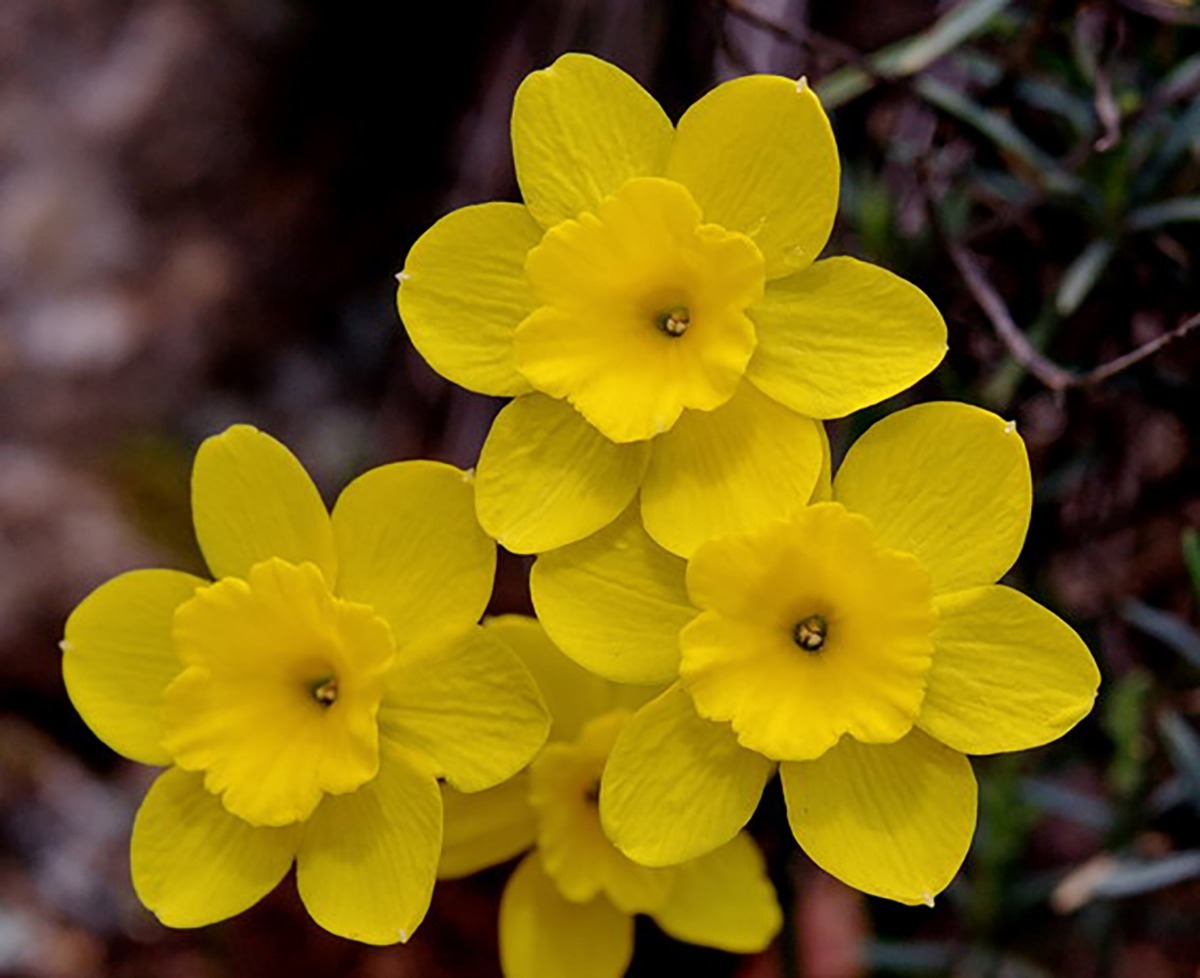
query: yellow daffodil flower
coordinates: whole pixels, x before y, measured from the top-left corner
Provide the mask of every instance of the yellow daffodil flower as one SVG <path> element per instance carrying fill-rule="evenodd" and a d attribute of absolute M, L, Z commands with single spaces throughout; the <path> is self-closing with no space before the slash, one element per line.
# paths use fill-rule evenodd
<path fill-rule="evenodd" d="M 685 558 L 706 538 L 749 530 L 787 514 L 811 495 L 820 465 L 818 418 L 840 417 L 903 390 L 932 370 L 945 354 L 943 318 L 919 289 L 878 267 L 844 257 L 818 261 L 837 212 L 839 165 L 833 135 L 820 103 L 805 83 L 774 76 L 746 76 L 718 86 L 690 108 L 675 127 L 652 97 L 618 68 L 592 57 L 572 53 L 526 78 L 517 92 L 512 117 L 513 153 L 524 204 L 491 203 L 459 209 L 440 220 L 412 248 L 400 277 L 399 312 L 417 350 L 446 378 L 481 393 L 515 397 L 499 414 L 482 449 L 476 501 L 482 526 L 511 551 L 535 554 L 582 539 L 611 523 L 639 493 L 643 525 L 660 546 Z"/>
<path fill-rule="evenodd" d="M 1090 711 L 1100 679 L 1096 664 L 1075 632 L 1047 609 L 996 581 L 1010 569 L 1023 544 L 1031 509 L 1031 478 L 1025 448 L 1013 425 L 986 411 L 960 404 L 936 402 L 899 411 L 868 429 L 812 504 L 759 530 L 705 542 L 687 563 L 657 547 L 630 513 L 596 537 L 539 557 L 532 578 L 534 602 L 551 637 L 577 661 L 606 675 L 650 681 L 680 680 L 626 723 L 610 755 L 600 800 L 606 832 L 628 856 L 651 867 L 674 864 L 723 846 L 748 820 L 767 781 L 778 767 L 794 836 L 818 865 L 855 888 L 906 903 L 929 903 L 955 876 L 969 847 L 976 820 L 976 785 L 966 756 L 1035 748 L 1063 734 Z"/>
<path fill-rule="evenodd" d="M 427 912 L 443 835 L 440 777 L 466 792 L 491 788 L 524 767 L 542 745 L 550 724 L 530 673 L 506 647 L 476 624 L 491 595 L 496 549 L 475 521 L 472 484 L 466 473 L 436 462 L 405 462 L 376 468 L 349 484 L 330 516 L 307 473 L 283 445 L 251 427 L 238 425 L 202 444 L 195 462 L 192 485 L 195 532 L 215 581 L 169 570 L 139 570 L 119 576 L 89 594 L 67 621 L 63 665 L 68 694 L 86 722 L 103 741 L 129 759 L 168 768 L 151 786 L 134 823 L 131 853 L 133 883 L 141 901 L 169 926 L 196 927 L 238 914 L 270 892 L 296 862 L 299 893 L 315 921 L 336 934 L 379 945 L 407 940 Z"/>
<path fill-rule="evenodd" d="M 744 954 L 764 949 L 781 926 L 781 914 L 758 848 L 746 833 L 738 834 L 711 853 L 676 866 L 652 869 L 635 863 L 613 846 L 601 828 L 597 805 L 606 759 L 618 735 L 636 709 L 659 691 L 655 688 L 619 686 L 589 674 L 560 653 L 533 619 L 511 616 L 487 621 L 484 629 L 506 641 L 521 657 L 539 683 L 554 721 L 549 744 L 526 772 L 498 787 L 472 796 L 446 789 L 446 834 L 440 876 L 460 877 L 527 852 L 506 886 L 500 908 L 500 953 L 505 978 L 620 978 L 633 953 L 633 914 L 646 913 L 666 932 L 682 940 Z"/>

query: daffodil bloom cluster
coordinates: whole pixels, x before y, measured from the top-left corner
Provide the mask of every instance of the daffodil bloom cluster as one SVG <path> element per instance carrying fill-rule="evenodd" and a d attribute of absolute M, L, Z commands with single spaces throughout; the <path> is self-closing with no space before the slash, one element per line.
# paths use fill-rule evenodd
<path fill-rule="evenodd" d="M 400 278 L 399 311 L 416 348 L 444 377 L 484 394 L 511 396 L 484 441 L 476 476 L 433 462 L 400 462 L 353 480 L 330 514 L 295 457 L 263 433 L 238 425 L 200 447 L 192 480 L 195 528 L 213 580 L 165 570 L 135 571 L 102 585 L 71 614 L 64 641 L 66 686 L 79 712 L 104 742 L 131 759 L 165 767 L 140 808 L 132 839 L 133 882 L 142 901 L 170 926 L 199 926 L 249 908 L 295 866 L 300 895 L 316 921 L 335 933 L 376 944 L 407 940 L 425 914 L 436 875 L 457 876 L 524 854 L 500 904 L 501 959 L 507 978 L 618 978 L 631 958 L 635 914 L 684 940 L 740 952 L 764 948 L 781 925 L 779 909 L 746 826 L 769 779 L 779 773 L 795 839 L 821 867 L 858 889 L 906 903 L 931 903 L 960 869 L 976 824 L 976 785 L 967 756 L 1037 747 L 1063 734 L 1091 709 L 1100 675 L 1080 637 L 1048 610 L 999 582 L 1017 559 L 1029 524 L 1032 477 L 1015 425 L 966 404 L 929 403 L 887 416 L 861 436 L 834 474 L 822 419 L 841 417 L 904 390 L 934 368 L 946 350 L 943 318 L 917 288 L 880 268 L 848 258 L 820 259 L 838 206 L 838 156 L 827 118 L 805 82 L 758 75 L 716 86 L 673 125 L 655 101 L 621 70 L 589 56 L 569 54 L 520 85 L 512 117 L 513 154 L 524 203 L 490 203 L 449 213 L 415 243 Z M 522 617 L 480 621 L 492 593 L 495 541 L 537 558 L 529 583 L 541 625 Z"/>
<path fill-rule="evenodd" d="M 962 865 L 976 824 L 976 785 L 966 756 L 1033 748 L 1059 737 L 1090 711 L 1100 678 L 1080 638 L 1050 611 L 997 581 L 1015 562 L 1028 527 L 1032 488 L 1025 449 L 1013 425 L 984 410 L 949 402 L 904 409 L 876 424 L 852 447 L 831 483 L 821 485 L 810 504 L 758 530 L 708 541 L 686 562 L 657 546 L 630 513 L 598 536 L 540 557 L 531 576 L 535 604 L 548 633 L 572 658 L 604 676 L 648 682 L 678 681 L 625 724 L 610 755 L 600 795 L 601 823 L 618 847 L 637 862 L 660 867 L 701 856 L 728 842 L 750 819 L 766 782 L 778 769 L 794 836 L 816 863 L 855 888 L 906 903 L 931 903 Z"/>
<path fill-rule="evenodd" d="M 943 318 L 920 290 L 883 269 L 846 257 L 818 261 L 837 211 L 839 167 L 836 145 L 820 103 L 805 83 L 762 74 L 728 81 L 701 98 L 674 127 L 656 101 L 620 69 L 587 55 L 568 55 L 523 81 L 512 114 L 513 153 L 524 204 L 492 203 L 459 209 L 435 224 L 412 248 L 400 277 L 399 310 L 414 345 L 437 371 L 472 391 L 515 397 L 494 422 L 478 463 L 477 505 L 482 526 L 510 551 L 534 554 L 579 540 L 609 525 L 636 496 L 646 530 L 663 548 L 685 557 L 709 537 L 747 530 L 787 514 L 813 492 L 821 462 L 819 418 L 841 417 L 909 387 L 941 362 L 947 342 Z"/>
<path fill-rule="evenodd" d="M 597 806 L 602 773 L 612 745 L 634 711 L 661 690 L 655 687 L 620 686 L 591 675 L 563 656 L 533 619 L 512 616 L 485 621 L 485 630 L 507 642 L 520 656 L 542 689 L 553 721 L 549 744 L 526 772 L 497 788 L 474 795 L 446 791 L 446 837 L 440 872 L 443 877 L 463 876 L 530 850 L 509 880 L 500 907 L 500 954 L 506 978 L 548 978 L 567 974 L 581 978 L 620 978 L 633 952 L 633 914 L 649 914 L 665 932 L 685 941 L 742 953 L 763 950 L 781 927 L 781 913 L 756 844 L 744 832 L 704 857 L 666 868 L 643 867 L 618 851 L 602 831 Z"/>
<path fill-rule="evenodd" d="M 491 594 L 496 550 L 474 520 L 472 483 L 464 472 L 435 462 L 403 462 L 370 471 L 347 486 L 330 516 L 303 468 L 282 445 L 251 427 L 236 426 L 202 444 L 191 481 L 196 534 L 215 581 L 171 570 L 132 571 L 100 586 L 70 615 L 63 644 L 65 681 L 73 704 L 102 741 L 130 759 L 167 768 L 154 782 L 137 815 L 132 838 L 132 876 L 139 898 L 167 925 L 189 927 L 218 921 L 247 909 L 278 884 L 295 862 L 299 894 L 316 922 L 337 934 L 377 945 L 405 941 L 428 908 L 443 838 L 440 778 L 468 793 L 493 787 L 526 766 L 545 740 L 550 725 L 540 692 L 514 653 L 477 624 Z"/>

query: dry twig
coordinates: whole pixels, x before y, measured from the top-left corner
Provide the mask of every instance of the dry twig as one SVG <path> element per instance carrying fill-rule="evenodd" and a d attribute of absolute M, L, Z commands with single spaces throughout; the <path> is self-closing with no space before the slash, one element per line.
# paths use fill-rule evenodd
<path fill-rule="evenodd" d="M 1172 330 L 1123 355 L 1083 373 L 1075 373 L 1058 365 L 1038 351 L 1016 324 L 1001 296 L 985 275 L 977 258 L 960 243 L 947 237 L 946 245 L 952 260 L 972 295 L 994 327 L 997 335 L 1018 363 L 1052 391 L 1060 392 L 1073 388 L 1094 386 L 1139 363 L 1200 327 L 1200 313 L 1190 316 Z"/>

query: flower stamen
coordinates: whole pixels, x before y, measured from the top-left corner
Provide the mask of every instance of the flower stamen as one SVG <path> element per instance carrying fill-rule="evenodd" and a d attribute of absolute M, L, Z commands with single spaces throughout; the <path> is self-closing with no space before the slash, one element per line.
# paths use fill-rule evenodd
<path fill-rule="evenodd" d="M 809 653 L 819 652 L 825 644 L 828 627 L 826 619 L 821 615 L 813 614 L 794 625 L 792 632 L 793 641 L 800 648 Z"/>
<path fill-rule="evenodd" d="M 323 707 L 329 707 L 337 701 L 338 695 L 338 682 L 336 676 L 332 675 L 319 680 L 311 686 L 311 693 L 314 699 Z"/>
<path fill-rule="evenodd" d="M 669 337 L 674 338 L 681 337 L 687 330 L 690 324 L 690 313 L 687 307 L 680 305 L 676 305 L 658 315 L 655 320 L 655 324 L 659 330 Z"/>

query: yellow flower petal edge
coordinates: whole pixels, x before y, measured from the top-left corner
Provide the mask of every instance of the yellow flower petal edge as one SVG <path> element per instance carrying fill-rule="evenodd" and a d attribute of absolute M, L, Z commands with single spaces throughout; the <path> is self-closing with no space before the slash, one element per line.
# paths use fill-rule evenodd
<path fill-rule="evenodd" d="M 818 262 L 804 271 L 769 284 L 762 300 L 750 310 L 758 331 L 758 343 L 746 377 L 771 398 L 800 413 L 817 418 L 837 418 L 901 392 L 928 374 L 943 358 L 946 351 L 946 327 L 940 312 L 918 287 L 877 266 L 846 257 L 837 257 Z"/>
<path fill-rule="evenodd" d="M 344 598 L 366 604 L 389 623 L 398 642 L 402 644 L 428 632 L 477 622 L 491 597 L 496 559 L 496 547 L 477 523 L 472 475 L 452 466 L 430 461 L 407 461 L 375 468 L 351 482 L 337 500 L 332 519 L 339 564 L 338 592 Z"/>
<path fill-rule="evenodd" d="M 234 425 L 220 434 L 206 439 L 197 451 L 192 476 L 192 508 L 197 538 L 214 577 L 246 576 L 252 566 L 273 556 L 294 563 L 311 562 L 320 569 L 331 588 L 336 580 L 336 557 L 329 515 L 314 484 L 293 454 L 277 440 L 248 425 Z"/>
<path fill-rule="evenodd" d="M 513 400 L 496 418 L 481 452 L 476 477 L 476 502 L 478 518 L 485 531 L 507 549 L 516 553 L 538 553 L 578 541 L 608 524 L 622 512 L 635 495 L 649 459 L 649 443 L 618 445 L 605 438 L 566 403 L 533 393 Z"/>
<path fill-rule="evenodd" d="M 826 243 L 837 211 L 840 167 L 832 130 L 817 97 L 802 79 L 799 83 L 778 76 L 756 75 L 726 81 L 701 98 L 681 118 L 665 176 L 686 185 L 702 208 L 706 220 L 748 235 L 764 254 L 768 279 L 785 275 L 811 265 Z"/>
<path fill-rule="evenodd" d="M 820 438 L 822 457 L 821 466 L 816 484 L 809 502 L 810 504 L 829 501 L 833 501 L 832 470 L 832 455 L 829 437 L 824 425 L 819 423 L 817 427 Z"/>
<path fill-rule="evenodd" d="M 561 56 L 551 67 L 531 73 L 521 84 L 514 99 L 511 132 L 517 179 L 530 213 L 546 228 L 586 210 L 592 210 L 631 177 L 660 175 L 664 170 L 674 137 L 673 126 L 659 105 L 635 80 L 615 66 L 589 55 L 572 53 Z"/>
<path fill-rule="evenodd" d="M 509 648 L 483 628 L 471 626 L 431 634 L 403 649 L 388 679 L 388 690 L 378 717 L 383 738 L 419 751 L 437 765 L 437 773 L 455 787 L 466 792 L 488 789 L 516 774 L 533 757 L 545 741 L 551 725 L 540 692 L 526 668 Z"/>
<path fill-rule="evenodd" d="M 710 413 L 686 413 L 672 430 L 656 439 L 641 491 L 641 514 L 647 532 L 664 549 L 686 558 L 704 541 L 757 528 L 772 520 L 785 517 L 808 500 L 816 486 L 822 463 L 822 448 L 818 422 L 798 414 L 768 398 L 751 385 L 745 383 L 727 404 Z"/>
<path fill-rule="evenodd" d="M 677 684 L 641 709 L 624 727 L 609 757 L 601 782 L 600 811 L 603 827 L 614 843 L 630 858 L 647 866 L 668 866 L 702 856 L 729 842 L 748 821 L 775 766 L 769 759 L 741 747 L 729 727 L 700 718 L 687 695 Z"/>
<path fill-rule="evenodd" d="M 448 786 L 443 786 L 444 833 L 438 873 L 440 879 L 460 878 L 507 861 L 533 846 L 536 841 L 536 823 L 534 810 L 529 802 L 529 779 L 527 773 L 521 773 L 493 788 L 471 794 L 459 792 Z"/>
<path fill-rule="evenodd" d="M 216 796 L 204 789 L 202 775 L 171 769 L 158 776 L 140 807 L 134 824 L 131 847 L 132 880 L 139 899 L 168 927 L 196 927 L 220 921 L 248 909 L 273 889 L 290 870 L 301 836 L 301 827 L 255 828 L 227 811 Z"/>
<path fill-rule="evenodd" d="M 1012 566 L 1021 550 L 1029 523 L 1032 501 L 1032 484 L 1027 452 L 1014 424 L 984 409 L 958 403 L 934 402 L 900 410 L 876 423 L 850 448 L 834 479 L 834 499 L 871 520 L 883 545 L 915 555 L 932 575 L 935 591 L 941 593 L 995 582 Z"/>
<path fill-rule="evenodd" d="M 659 547 L 642 529 L 636 506 L 631 506 L 616 522 L 583 541 L 540 555 L 531 573 L 530 584 L 534 604 L 544 628 L 560 649 L 585 668 L 617 683 L 668 683 L 677 676 L 679 661 L 679 631 L 697 612 L 687 598 L 684 561 Z"/>
<path fill-rule="evenodd" d="M 297 887 L 307 910 L 319 925 L 339 936 L 378 946 L 407 941 L 425 916 L 432 894 L 442 839 L 441 790 L 424 760 L 385 741 L 381 746 L 380 774 L 353 794 L 327 797 L 305 827 L 297 859 Z"/>
<path fill-rule="evenodd" d="M 977 789 L 968 760 L 916 729 L 896 744 L 865 745 L 848 738 L 815 761 L 783 763 L 780 769 L 789 822 L 799 844 L 820 867 L 847 884 L 868 893 L 909 904 L 930 904 L 955 876 L 968 851 L 977 818 Z"/>
<path fill-rule="evenodd" d="M 1086 646 L 1070 626 L 1027 596 L 1003 586 L 985 586 L 942 596 L 936 602 L 940 619 L 933 636 L 935 651 L 925 702 L 917 724 L 929 734 L 953 748 L 974 755 L 1033 748 L 1059 738 L 1091 711 L 1100 680 L 1099 670 Z"/>
<path fill-rule="evenodd" d="M 613 684 L 584 669 L 561 651 L 547 633 L 541 622 L 525 615 L 505 615 L 486 619 L 483 626 L 489 635 L 500 640 L 513 651 L 529 671 L 542 695 L 551 720 L 550 740 L 575 740 L 587 722 L 612 708 L 615 696 Z"/>
<path fill-rule="evenodd" d="M 767 875 L 765 859 L 751 837 L 743 832 L 714 852 L 676 867 L 672 889 L 666 903 L 651 915 L 664 931 L 677 939 L 737 953 L 755 953 L 767 947 L 782 927 L 782 914 L 775 891 Z"/>
<path fill-rule="evenodd" d="M 161 694 L 183 668 L 170 638 L 175 609 L 207 582 L 189 574 L 166 570 L 132 571 L 110 580 L 93 591 L 69 616 L 62 645 L 64 682 L 72 704 L 95 734 L 114 750 L 130 759 L 153 765 L 169 765 L 171 756 L 161 745 Z"/>
<path fill-rule="evenodd" d="M 525 256 L 541 239 L 542 229 L 522 205 L 498 202 L 466 207 L 444 216 L 418 239 L 407 256 L 397 295 L 399 315 L 416 349 L 438 373 L 457 384 L 480 393 L 499 396 L 523 394 L 532 388 L 516 369 L 512 336 L 516 327 L 537 305 L 524 271 Z"/>
<path fill-rule="evenodd" d="M 632 958 L 634 933 L 633 918 L 617 909 L 605 896 L 599 896 L 587 902 L 572 902 L 563 897 L 544 869 L 535 852 L 522 861 L 505 889 L 500 905 L 499 936 L 502 969 L 506 978 L 546 978 L 569 975 L 573 978 L 620 978 Z"/>

